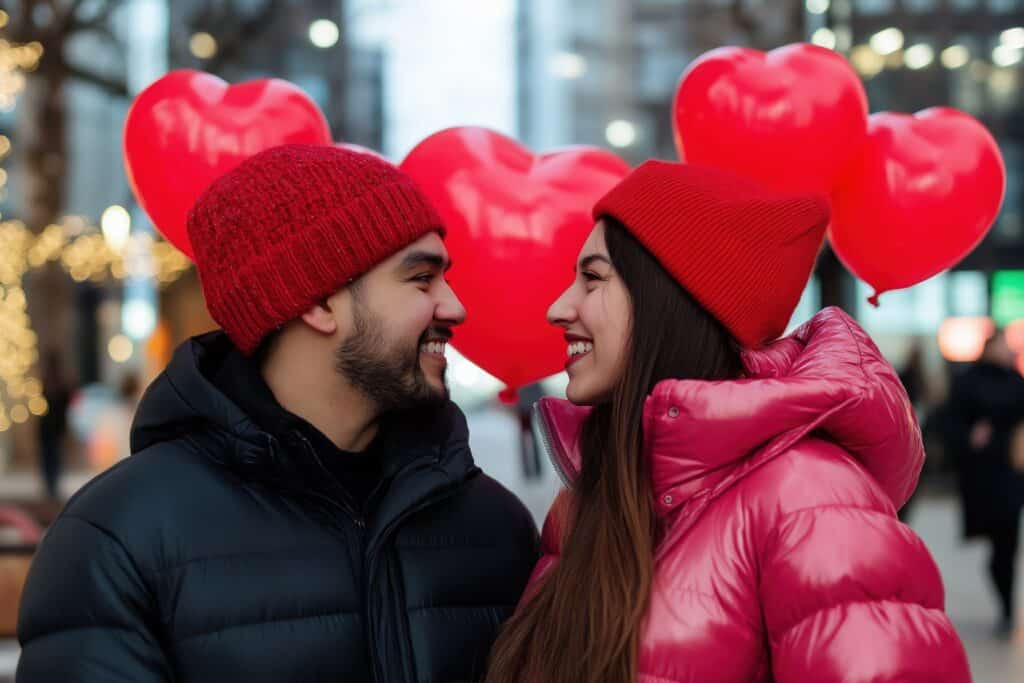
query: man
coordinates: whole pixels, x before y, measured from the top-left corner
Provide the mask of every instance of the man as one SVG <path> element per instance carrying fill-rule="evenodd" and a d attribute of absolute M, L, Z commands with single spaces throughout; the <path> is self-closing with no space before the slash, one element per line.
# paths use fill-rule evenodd
<path fill-rule="evenodd" d="M 188 340 L 145 394 L 133 424 L 131 457 L 92 482 L 72 499 L 43 542 L 24 592 L 18 633 L 23 647 L 17 680 L 27 683 L 58 681 L 247 681 L 478 681 L 499 624 L 512 614 L 536 558 L 536 529 L 519 500 L 473 466 L 464 417 L 447 398 L 444 349 L 465 312 L 444 278 L 449 262 L 439 219 L 405 174 L 380 159 L 331 147 L 283 146 L 258 154 L 210 185 L 191 212 L 188 227 L 208 308 L 224 330 Z"/>
<path fill-rule="evenodd" d="M 1024 422 L 1024 381 L 1017 366 L 1017 356 L 1008 343 L 1004 331 L 999 331 L 986 342 L 982 357 L 954 379 L 950 393 L 947 425 L 950 447 L 958 473 L 962 508 L 964 538 L 984 537 L 990 541 L 991 549 L 988 566 L 989 577 L 999 599 L 999 614 L 994 634 L 1001 639 L 1013 637 L 1015 625 L 1014 589 L 1019 541 L 1021 512 L 1024 507 L 1024 474 L 1015 468 L 1012 451 L 1013 435 Z"/>

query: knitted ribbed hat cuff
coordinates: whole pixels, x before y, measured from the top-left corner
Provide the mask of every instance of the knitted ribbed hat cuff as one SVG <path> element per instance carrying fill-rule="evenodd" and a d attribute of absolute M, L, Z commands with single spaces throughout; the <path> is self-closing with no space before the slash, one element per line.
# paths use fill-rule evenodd
<path fill-rule="evenodd" d="M 828 201 L 819 196 L 784 194 L 720 169 L 652 160 L 641 165 L 597 202 L 592 211 L 595 221 L 607 216 L 618 220 L 659 262 L 665 270 L 745 347 L 755 348 L 781 335 L 809 278 L 828 223 L 829 213 Z"/>
<path fill-rule="evenodd" d="M 385 260 L 430 232 L 438 232 L 443 238 L 444 230 L 436 213 L 422 201 L 417 190 L 408 183 L 400 182 L 378 186 L 347 203 L 327 220 L 307 225 L 287 242 L 253 258 L 238 270 L 221 296 L 208 301 L 211 315 L 228 333 L 237 347 L 246 355 L 251 354 L 268 333 L 297 318 L 316 303 L 335 293 Z M 278 297 L 279 292 L 289 292 L 286 298 Z"/>

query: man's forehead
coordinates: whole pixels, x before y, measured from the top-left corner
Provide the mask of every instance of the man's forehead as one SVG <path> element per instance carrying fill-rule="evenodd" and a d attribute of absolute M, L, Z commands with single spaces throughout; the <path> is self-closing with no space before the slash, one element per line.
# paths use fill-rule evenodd
<path fill-rule="evenodd" d="M 401 266 L 414 257 L 418 261 L 422 261 L 426 257 L 433 256 L 437 257 L 447 264 L 449 260 L 449 254 L 443 241 L 437 233 L 431 233 L 426 235 L 397 253 L 391 259 L 397 266 Z"/>

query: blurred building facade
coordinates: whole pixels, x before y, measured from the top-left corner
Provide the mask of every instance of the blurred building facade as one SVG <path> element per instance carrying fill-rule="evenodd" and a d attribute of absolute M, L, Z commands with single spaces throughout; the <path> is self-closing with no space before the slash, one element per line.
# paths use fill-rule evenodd
<path fill-rule="evenodd" d="M 8 179 L 0 197 L 2 218 L 22 219 L 36 232 L 65 215 L 81 215 L 94 226 L 111 204 L 129 208 L 133 232 L 153 231 L 129 193 L 121 158 L 121 124 L 132 96 L 168 68 L 201 68 L 233 82 L 274 76 L 290 80 L 306 90 L 326 113 L 334 138 L 371 147 L 398 161 L 422 138 L 449 125 L 483 125 L 515 137 L 539 152 L 574 143 L 609 147 L 634 164 L 648 157 L 675 159 L 670 105 L 680 77 L 693 58 L 714 47 L 739 44 L 764 49 L 808 39 L 845 54 L 863 76 L 873 109 L 911 112 L 944 103 L 974 113 L 996 134 L 1008 164 L 1008 188 L 1005 208 L 988 240 L 958 268 L 908 291 L 886 294 L 879 310 L 866 305 L 867 291 L 826 251 L 795 320 L 803 319 L 822 304 L 840 304 L 856 315 L 897 363 L 918 337 L 933 341 L 925 355 L 940 384 L 946 370 L 933 339 L 940 326 L 949 317 L 990 315 L 995 272 L 1024 270 L 1021 84 L 1021 56 L 1024 49 L 1024 3 L 1020 0 L 728 0 L 439 0 L 429 3 L 406 0 L 222 0 L 122 0 L 75 4 L 81 12 L 71 17 L 56 15 L 50 3 L 33 0 L 24 16 L 11 12 L 0 34 L 13 43 L 39 42 L 46 55 L 37 69 L 26 72 L 16 107 L 0 106 L 0 131 L 13 149 L 2 161 Z M 151 375 L 180 340 L 212 327 L 193 272 L 164 287 L 115 280 L 72 282 L 58 266 L 33 272 L 27 281 L 28 311 L 41 346 L 59 344 L 83 381 L 115 384 L 127 368 Z M 148 311 L 152 319 L 125 358 L 113 358 L 110 341 L 133 327 L 124 311 Z M 468 366 L 461 374 L 479 393 L 496 386 Z"/>

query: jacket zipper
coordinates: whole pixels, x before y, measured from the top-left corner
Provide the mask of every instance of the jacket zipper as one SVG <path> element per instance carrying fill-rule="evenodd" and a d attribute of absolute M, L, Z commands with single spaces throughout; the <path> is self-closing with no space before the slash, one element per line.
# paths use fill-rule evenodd
<path fill-rule="evenodd" d="M 311 492 L 315 497 L 328 502 L 339 508 L 348 515 L 357 526 L 365 529 L 365 521 L 361 514 L 356 511 L 355 508 L 348 499 L 348 494 L 339 486 L 334 487 L 339 491 L 339 501 L 314 491 Z M 294 433 L 303 443 L 307 451 L 313 458 L 320 469 L 325 472 L 329 472 L 323 463 L 312 444 L 306 437 L 299 432 Z M 333 475 L 330 475 L 332 481 L 335 481 Z"/>
<path fill-rule="evenodd" d="M 347 499 L 347 492 L 343 491 L 338 485 L 340 501 L 314 491 L 312 495 L 339 510 L 353 522 L 357 529 L 358 545 L 358 552 L 354 561 L 358 560 L 359 568 L 362 573 L 361 582 L 364 588 L 361 598 L 364 613 L 362 621 L 363 625 L 364 639 L 366 646 L 370 651 L 371 677 L 374 683 L 385 680 L 378 669 L 377 657 L 372 656 L 372 645 L 369 613 L 370 615 L 369 599 L 366 565 L 366 533 L 367 525 L 364 517 L 356 511 L 354 507 Z M 322 470 L 327 471 L 315 449 L 307 438 L 300 433 L 295 433 L 303 443 L 308 452 Z"/>
<path fill-rule="evenodd" d="M 539 403 L 535 403 L 531 409 L 532 421 L 532 430 L 535 440 L 541 447 L 559 478 L 567 489 L 573 489 L 573 484 L 556 454 L 553 438 Z"/>
<path fill-rule="evenodd" d="M 398 526 L 411 516 L 451 496 L 462 486 L 466 479 L 462 479 L 455 484 L 451 484 L 413 507 L 403 511 L 401 515 L 392 520 L 378 536 L 375 543 L 368 553 L 368 567 L 364 579 L 363 591 L 366 596 L 370 595 L 371 583 L 376 569 L 379 550 Z M 378 681 L 384 681 L 383 673 L 378 670 L 378 658 L 373 656 L 372 661 L 374 678 Z M 373 633 L 371 611 L 367 609 L 367 623 L 370 633 Z M 408 468 L 417 463 L 413 462 L 406 466 L 403 470 Z M 398 479 L 402 472 L 398 472 L 394 479 Z M 475 476 L 477 470 L 469 476 Z"/>
<path fill-rule="evenodd" d="M 369 603 L 372 578 L 376 567 L 377 551 L 398 526 L 409 517 L 443 500 L 456 492 L 467 479 L 463 479 L 458 482 L 450 485 L 417 505 L 404 511 L 387 526 L 378 537 L 371 551 L 366 544 L 366 522 L 344 498 L 339 502 L 313 491 L 314 496 L 328 502 L 348 515 L 358 528 L 360 543 L 360 555 L 364 569 L 362 579 L 364 611 L 364 639 L 368 648 L 373 652 L 372 637 L 373 612 Z M 375 683 L 385 680 L 384 672 L 380 670 L 378 657 L 370 656 L 371 676 Z M 309 440 L 299 432 L 298 436 L 321 469 L 326 469 Z M 392 478 L 397 480 L 403 472 L 416 465 L 418 461 L 412 461 Z M 475 475 L 478 469 L 469 475 Z"/>

